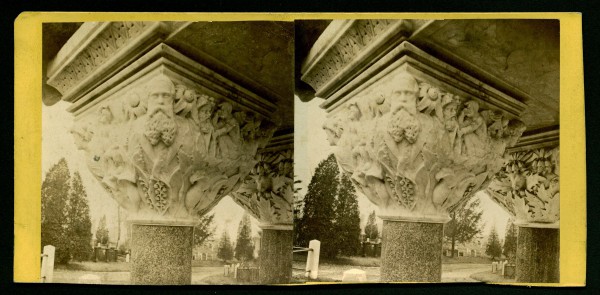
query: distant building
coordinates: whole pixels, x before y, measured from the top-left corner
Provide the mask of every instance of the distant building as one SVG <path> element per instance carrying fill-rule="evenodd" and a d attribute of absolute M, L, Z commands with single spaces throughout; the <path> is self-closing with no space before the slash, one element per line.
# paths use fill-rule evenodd
<path fill-rule="evenodd" d="M 466 243 L 455 243 L 454 256 L 457 257 L 461 257 L 465 256 L 472 257 L 489 257 L 485 253 L 485 244 L 482 240 L 482 238 L 475 238 L 471 241 Z M 443 249 L 443 255 L 450 257 L 451 255 L 451 242 L 444 242 Z"/>
<path fill-rule="evenodd" d="M 193 260 L 217 260 L 218 245 L 218 241 L 216 241 L 211 237 L 209 237 L 200 245 L 195 246 L 192 251 L 193 255 Z"/>

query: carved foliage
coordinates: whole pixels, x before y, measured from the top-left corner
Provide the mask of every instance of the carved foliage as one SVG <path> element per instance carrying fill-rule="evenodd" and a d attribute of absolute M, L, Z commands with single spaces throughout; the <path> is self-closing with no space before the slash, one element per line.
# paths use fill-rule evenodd
<path fill-rule="evenodd" d="M 72 62 L 55 78 L 51 85 L 64 94 L 80 81 L 91 73 L 105 62 L 128 43 L 132 39 L 137 37 L 149 26 L 149 22 L 111 22 L 89 45 L 74 58 Z"/>
<path fill-rule="evenodd" d="M 80 149 L 86 152 L 86 160 L 91 172 L 119 204 L 138 216 L 150 216 L 166 218 L 186 218 L 209 211 L 220 199 L 239 186 L 256 163 L 254 159 L 257 150 L 265 146 L 276 128 L 274 124 L 258 115 L 247 111 L 235 109 L 230 102 L 218 100 L 194 88 L 183 84 L 175 85 L 168 77 L 160 76 L 148 83 L 146 88 L 133 89 L 121 97 L 105 102 L 95 117 L 93 113 L 75 125 L 72 132 Z"/>
<path fill-rule="evenodd" d="M 377 36 L 382 34 L 393 24 L 394 20 L 376 19 L 367 19 L 363 20 L 356 20 L 338 41 L 338 42 L 325 53 L 313 74 L 306 77 L 305 82 L 311 85 L 314 89 L 318 89 L 322 86 L 354 59 L 354 58 L 375 40 Z"/>
<path fill-rule="evenodd" d="M 553 223 L 559 220 L 559 167 L 558 162 L 559 148 L 546 148 L 510 154 L 505 165 L 496 175 L 486 190 L 493 200 L 515 216 L 520 223 Z"/>
<path fill-rule="evenodd" d="M 257 157 L 257 163 L 238 190 L 232 194 L 234 201 L 245 208 L 263 224 L 293 224 L 292 206 L 293 198 L 293 149 L 288 149 L 281 151 L 260 153 Z"/>
<path fill-rule="evenodd" d="M 335 154 L 341 169 L 350 173 L 357 189 L 382 209 L 382 215 L 403 215 L 416 217 L 426 215 L 445 217 L 489 182 L 502 165 L 502 156 L 506 147 L 515 144 L 525 128 L 519 120 L 511 120 L 498 110 L 481 109 L 477 99 L 466 99 L 423 81 L 419 81 L 403 71 L 395 76 L 386 84 L 373 86 L 329 118 L 324 125 L 331 145 L 336 146 Z"/>

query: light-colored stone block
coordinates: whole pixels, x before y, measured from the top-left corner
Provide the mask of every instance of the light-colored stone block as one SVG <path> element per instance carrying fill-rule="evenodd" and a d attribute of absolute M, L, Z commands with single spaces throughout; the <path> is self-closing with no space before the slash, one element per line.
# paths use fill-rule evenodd
<path fill-rule="evenodd" d="M 348 270 L 343 273 L 342 282 L 358 282 L 362 283 L 363 282 L 367 282 L 366 272 L 362 270 L 358 269 L 351 269 L 349 270 Z"/>

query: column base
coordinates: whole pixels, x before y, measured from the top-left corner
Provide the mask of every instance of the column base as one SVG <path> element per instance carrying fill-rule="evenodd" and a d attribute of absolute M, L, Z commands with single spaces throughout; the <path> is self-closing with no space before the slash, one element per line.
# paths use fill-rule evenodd
<path fill-rule="evenodd" d="M 526 283 L 556 283 L 560 282 L 559 273 L 559 254 L 560 240 L 559 229 L 551 228 L 519 227 L 516 257 L 516 281 Z"/>
<path fill-rule="evenodd" d="M 194 227 L 190 225 L 170 225 L 153 224 L 131 223 L 131 259 L 132 263 L 131 268 L 131 283 L 137 285 L 187 285 L 191 284 L 192 265 L 193 229 Z"/>
<path fill-rule="evenodd" d="M 293 229 L 289 226 L 284 228 L 277 228 L 265 226 L 262 230 L 261 244 L 259 260 L 260 271 L 259 276 L 261 284 L 286 284 L 291 282 L 292 272 Z"/>
<path fill-rule="evenodd" d="M 381 262 L 381 282 L 440 282 L 441 280 L 443 228 L 443 223 L 405 222 L 407 221 L 384 220 L 383 224 L 382 239 Z"/>

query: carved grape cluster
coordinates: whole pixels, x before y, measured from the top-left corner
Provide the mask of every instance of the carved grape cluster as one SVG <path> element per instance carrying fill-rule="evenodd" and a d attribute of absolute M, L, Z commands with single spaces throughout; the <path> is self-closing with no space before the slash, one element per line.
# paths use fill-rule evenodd
<path fill-rule="evenodd" d="M 168 207 L 169 200 L 168 197 L 168 187 L 163 181 L 151 179 L 147 181 L 140 179 L 138 181 L 138 185 L 142 190 L 144 194 L 143 200 L 149 208 L 156 211 L 160 213 L 164 213 Z"/>
<path fill-rule="evenodd" d="M 397 176 L 395 182 L 390 176 L 386 177 L 386 181 L 393 191 L 393 195 L 398 203 L 403 206 L 411 210 L 415 203 L 415 186 L 413 182 L 407 178 L 402 176 Z"/>

